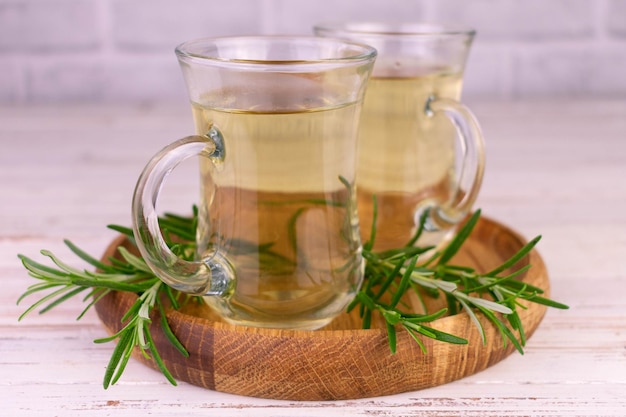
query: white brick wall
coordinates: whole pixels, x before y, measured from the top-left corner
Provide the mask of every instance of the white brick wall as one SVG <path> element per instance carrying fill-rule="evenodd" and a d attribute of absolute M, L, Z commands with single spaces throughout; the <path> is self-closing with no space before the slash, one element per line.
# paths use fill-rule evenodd
<path fill-rule="evenodd" d="M 626 0 L 0 0 L 0 103 L 11 104 L 58 102 L 141 102 L 186 100 L 173 48 L 182 41 L 197 37 L 242 34 L 310 34 L 313 23 L 328 20 L 398 20 L 460 23 L 477 28 L 478 33 L 468 64 L 465 87 L 465 97 L 524 98 L 542 96 L 577 96 L 626 97 Z"/>

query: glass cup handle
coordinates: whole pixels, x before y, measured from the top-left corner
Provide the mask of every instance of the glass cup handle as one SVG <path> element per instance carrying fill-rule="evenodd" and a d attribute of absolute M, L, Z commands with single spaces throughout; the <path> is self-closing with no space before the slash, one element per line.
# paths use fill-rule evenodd
<path fill-rule="evenodd" d="M 483 178 L 485 163 L 484 141 L 480 126 L 475 116 L 467 107 L 455 100 L 430 96 L 426 103 L 425 112 L 428 117 L 432 117 L 436 114 L 441 112 L 450 120 L 457 130 L 457 136 L 460 154 L 457 158 L 458 176 L 450 197 L 445 203 L 438 205 L 427 202 L 416 213 L 416 220 L 420 218 L 427 209 L 428 213 L 425 223 L 426 230 L 432 231 L 449 229 L 462 221 L 470 211 L 477 197 Z"/>
<path fill-rule="evenodd" d="M 205 136 L 188 136 L 165 147 L 150 160 L 139 177 L 134 193 L 132 207 L 134 236 L 138 248 L 144 260 L 150 268 L 164 283 L 177 290 L 196 295 L 207 295 L 228 296 L 234 287 L 235 272 L 233 268 L 226 258 L 218 250 L 209 258 L 196 261 L 186 261 L 176 256 L 166 244 L 159 226 L 156 204 L 161 187 L 169 174 L 179 163 L 193 156 L 207 157 L 213 162 L 215 158 L 223 158 L 224 153 L 222 137 L 215 128 Z"/>

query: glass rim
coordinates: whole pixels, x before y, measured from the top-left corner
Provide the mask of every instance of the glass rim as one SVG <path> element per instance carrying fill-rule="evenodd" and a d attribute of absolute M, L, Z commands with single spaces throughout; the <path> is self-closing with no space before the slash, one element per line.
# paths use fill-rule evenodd
<path fill-rule="evenodd" d="M 360 35 L 381 36 L 424 37 L 457 36 L 472 37 L 476 34 L 476 30 L 470 27 L 458 24 L 435 23 L 423 22 L 393 21 L 330 21 L 326 22 L 321 22 L 313 26 L 315 31 L 322 31 L 335 33 L 346 33 Z"/>
<path fill-rule="evenodd" d="M 323 38 L 315 36 L 260 35 L 245 35 L 240 36 L 203 37 L 190 40 L 178 44 L 175 49 L 176 56 L 181 59 L 208 61 L 225 64 L 265 65 L 280 66 L 316 64 L 337 64 L 351 62 L 369 61 L 377 56 L 377 50 L 372 46 L 359 42 L 341 39 Z M 279 59 L 273 59 L 232 57 L 218 54 L 217 49 L 219 44 L 234 46 L 238 43 L 242 44 L 246 42 L 250 44 L 254 42 L 260 42 L 268 44 L 285 45 L 291 44 L 294 46 L 299 45 L 342 45 L 354 48 L 354 53 L 345 55 L 335 54 L 327 54 L 327 57 L 321 56 L 309 58 Z M 215 53 L 200 52 L 200 48 L 213 45 Z"/>

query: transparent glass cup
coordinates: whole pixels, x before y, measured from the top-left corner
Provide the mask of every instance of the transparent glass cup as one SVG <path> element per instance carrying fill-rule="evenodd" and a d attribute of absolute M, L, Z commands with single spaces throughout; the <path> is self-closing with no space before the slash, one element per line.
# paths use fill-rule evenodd
<path fill-rule="evenodd" d="M 366 84 L 377 53 L 368 46 L 343 41 L 310 37 L 230 37 L 190 41 L 177 47 L 176 52 L 190 97 L 196 134 L 177 141 L 160 151 L 146 166 L 137 183 L 133 201 L 134 234 L 141 254 L 154 273 L 171 287 L 187 293 L 205 296 L 205 300 L 225 321 L 235 324 L 273 328 L 312 329 L 322 327 L 343 311 L 359 289 L 363 276 L 363 263 L 355 191 L 356 154 L 358 119 Z M 180 259 L 168 248 L 160 231 L 156 208 L 159 191 L 168 174 L 182 161 L 200 155 L 200 196 L 195 261 Z"/>
<path fill-rule="evenodd" d="M 479 124 L 472 112 L 460 102 L 464 68 L 474 34 L 470 29 L 410 23 L 356 23 L 327 23 L 314 26 L 316 36 L 346 39 L 367 44 L 377 49 L 378 57 L 368 85 L 361 117 L 357 176 L 358 210 L 364 239 L 368 238 L 373 220 L 373 196 L 376 196 L 378 212 L 374 250 L 386 250 L 409 244 L 440 247 L 448 241 L 471 210 L 481 186 L 485 161 L 483 138 Z M 413 238 L 421 223 L 425 229 L 418 241 Z"/>

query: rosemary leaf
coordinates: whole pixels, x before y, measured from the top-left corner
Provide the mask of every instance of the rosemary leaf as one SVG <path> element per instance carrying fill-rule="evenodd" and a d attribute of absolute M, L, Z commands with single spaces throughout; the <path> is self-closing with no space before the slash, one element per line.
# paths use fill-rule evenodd
<path fill-rule="evenodd" d="M 516 254 L 506 261 L 501 265 L 493 270 L 487 273 L 486 275 L 495 275 L 513 266 L 533 249 L 540 240 L 542 236 L 537 236 L 522 247 Z"/>
<path fill-rule="evenodd" d="M 389 346 L 391 351 L 391 353 L 396 353 L 396 347 L 397 342 L 396 335 L 396 330 L 393 324 L 387 323 L 386 324 L 387 334 Z"/>
<path fill-rule="evenodd" d="M 81 249 L 70 241 L 66 239 L 64 242 L 70 249 L 76 255 L 81 259 L 85 261 L 89 264 L 100 270 L 107 272 L 115 271 L 115 268 L 102 262 L 86 253 Z"/>
<path fill-rule="evenodd" d="M 463 226 L 458 232 L 450 243 L 446 247 L 441 254 L 438 260 L 438 264 L 446 264 L 456 254 L 470 234 L 473 229 L 477 223 L 481 214 L 481 210 L 476 210 Z"/>
<path fill-rule="evenodd" d="M 159 309 L 160 317 L 160 321 L 162 329 L 165 335 L 172 345 L 185 357 L 189 357 L 189 353 L 179 340 L 176 337 L 172 331 L 167 320 L 166 313 L 164 308 L 161 302 L 157 298 L 157 302 Z M 153 354 L 157 351 L 155 350 Z M 148 337 L 151 338 L 151 336 Z"/>

